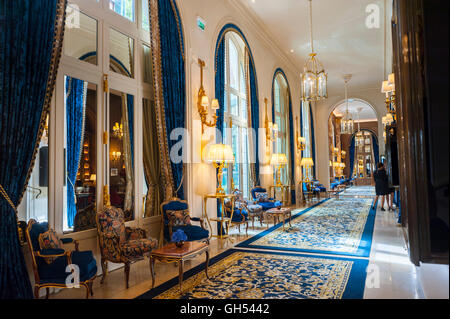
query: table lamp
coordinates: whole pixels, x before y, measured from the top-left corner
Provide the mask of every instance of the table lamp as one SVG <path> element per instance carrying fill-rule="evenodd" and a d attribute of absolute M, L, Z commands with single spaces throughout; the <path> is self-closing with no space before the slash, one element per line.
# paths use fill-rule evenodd
<path fill-rule="evenodd" d="M 222 186 L 223 173 L 223 169 L 228 167 L 229 163 L 234 163 L 234 158 L 233 151 L 230 145 L 224 144 L 213 144 L 208 147 L 207 152 L 205 157 L 207 162 L 212 163 L 217 170 L 218 168 L 217 175 L 217 180 L 218 184 L 216 190 L 216 194 L 225 194 L 225 191 Z"/>
<path fill-rule="evenodd" d="M 314 164 L 313 159 L 309 157 L 304 157 L 306 158 L 302 158 L 300 166 L 305 167 L 307 173 L 306 176 L 306 180 L 305 178 L 304 182 L 310 182 L 309 175 L 309 170 Z"/>
<path fill-rule="evenodd" d="M 287 159 L 286 155 L 282 153 L 274 153 L 273 155 L 272 153 L 271 162 L 270 160 L 271 165 L 275 166 L 276 172 L 276 183 L 275 181 L 276 186 L 282 186 L 281 181 L 281 168 L 285 166 L 287 163 L 288 162 Z"/>

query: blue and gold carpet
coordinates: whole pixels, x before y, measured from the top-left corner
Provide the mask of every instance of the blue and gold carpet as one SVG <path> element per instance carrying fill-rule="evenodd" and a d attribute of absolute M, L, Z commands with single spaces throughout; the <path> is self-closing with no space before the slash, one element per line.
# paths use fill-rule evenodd
<path fill-rule="evenodd" d="M 288 227 L 284 232 L 281 223 L 237 245 L 237 247 L 289 251 L 364 257 L 369 257 L 370 253 L 376 210 L 371 208 L 373 200 L 365 198 L 341 198 L 326 200 L 317 204 L 294 215 L 295 211 L 291 220 L 292 227 Z"/>
<path fill-rule="evenodd" d="M 230 249 L 211 259 L 208 271 L 210 279 L 207 279 L 204 271 L 205 263 L 198 266 L 184 273 L 183 292 L 180 294 L 177 277 L 170 280 L 138 297 L 140 299 L 238 299 L 298 299 L 302 298 L 321 299 L 358 299 L 363 297 L 366 274 L 367 260 L 338 257 L 322 257 L 308 255 L 277 252 L 270 252 Z"/>
<path fill-rule="evenodd" d="M 338 195 L 341 196 L 364 197 L 369 197 L 374 198 L 376 194 L 375 191 L 375 187 L 373 186 L 353 186 L 351 187 L 346 189 Z"/>

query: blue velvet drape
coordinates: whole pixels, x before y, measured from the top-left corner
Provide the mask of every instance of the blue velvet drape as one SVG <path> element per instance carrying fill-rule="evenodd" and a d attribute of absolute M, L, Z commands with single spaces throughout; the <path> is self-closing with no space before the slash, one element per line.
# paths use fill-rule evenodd
<path fill-rule="evenodd" d="M 311 136 L 311 153 L 314 164 L 313 168 L 312 166 L 313 175 L 313 179 L 316 179 L 316 169 L 317 163 L 316 163 L 315 144 L 315 140 L 314 125 L 314 121 L 312 109 L 311 104 L 309 105 L 310 117 Z"/>
<path fill-rule="evenodd" d="M 49 77 L 57 67 L 57 59 L 51 70 L 51 60 L 55 27 L 55 18 L 58 5 L 65 6 L 65 2 L 56 0 L 44 0 L 36 1 L 16 0 L 14 1 L 0 1 L 0 141 L 0 183 L 8 194 L 15 206 L 19 205 L 22 194 L 26 186 L 28 173 L 31 168 L 32 160 L 40 126 L 45 119 L 43 115 L 46 90 Z M 21 298 L 32 298 L 32 291 L 24 259 L 18 238 L 17 223 L 15 212 L 1 194 L 0 196 L 0 299 Z"/>
<path fill-rule="evenodd" d="M 354 166 L 355 145 L 355 136 L 353 133 L 351 140 L 349 151 L 349 160 L 350 170 L 350 174 L 349 178 L 352 178 L 353 174 Z"/>
<path fill-rule="evenodd" d="M 128 121 L 130 140 L 131 155 L 132 163 L 132 167 L 134 167 L 134 99 L 133 95 L 129 94 L 127 94 L 127 103 Z"/>
<path fill-rule="evenodd" d="M 223 143 L 224 114 L 225 100 L 225 45 L 224 41 L 221 41 L 216 49 L 215 72 L 215 98 L 218 100 L 220 107 L 216 112 L 217 117 L 217 128 L 223 136 L 217 137 L 217 143 Z"/>
<path fill-rule="evenodd" d="M 181 21 L 175 0 L 158 0 L 158 10 L 161 50 L 162 78 L 166 129 L 169 152 L 172 147 L 179 141 L 170 139 L 170 134 L 173 129 L 185 127 L 186 102 L 185 81 L 185 66 L 183 36 Z M 171 161 L 171 167 L 175 189 L 179 188 L 176 196 L 184 200 L 184 187 L 181 185 L 183 173 L 183 162 L 175 163 Z"/>
<path fill-rule="evenodd" d="M 76 179 L 80 161 L 84 136 L 85 102 L 87 85 L 84 81 L 74 78 L 66 77 L 66 84 L 65 88 L 66 92 L 66 154 L 67 180 L 66 186 L 67 190 L 67 219 L 69 227 L 73 227 L 75 216 L 77 212 L 75 193 L 75 189 Z"/>
<path fill-rule="evenodd" d="M 259 106 L 258 89 L 256 71 L 254 64 L 253 58 L 251 58 L 249 62 L 249 80 L 250 84 L 251 116 L 251 121 L 252 127 L 255 131 L 255 136 L 254 140 L 255 146 L 255 181 L 256 185 L 260 185 L 260 179 L 259 146 L 259 117 L 260 113 Z M 251 54 L 250 49 L 248 49 L 250 56 Z"/>
<path fill-rule="evenodd" d="M 374 134 L 372 132 L 372 142 L 375 160 L 375 161 L 376 166 L 379 162 L 379 149 L 378 142 Z"/>

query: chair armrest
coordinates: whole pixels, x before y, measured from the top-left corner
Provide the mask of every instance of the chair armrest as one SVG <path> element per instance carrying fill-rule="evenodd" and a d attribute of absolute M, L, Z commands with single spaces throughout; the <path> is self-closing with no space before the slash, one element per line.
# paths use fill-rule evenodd
<path fill-rule="evenodd" d="M 204 219 L 199 217 L 191 217 L 191 221 L 201 222 L 200 223 L 200 224 L 203 229 L 207 229 L 204 226 Z"/>
<path fill-rule="evenodd" d="M 75 240 L 71 238 L 61 238 L 62 243 L 64 244 L 68 244 L 73 243 L 75 246 L 75 251 L 79 251 L 78 246 L 79 248 L 79 244 L 78 240 Z"/>
<path fill-rule="evenodd" d="M 125 227 L 126 240 L 128 240 L 143 239 L 147 237 L 146 235 L 146 231 L 144 229 L 140 228 L 129 227 Z"/>
<path fill-rule="evenodd" d="M 67 258 L 68 264 L 72 264 L 71 259 L 72 252 L 70 251 L 66 251 L 63 249 L 43 249 L 40 251 L 35 252 L 35 256 L 43 258 L 56 258 L 60 257 L 67 256 Z"/>

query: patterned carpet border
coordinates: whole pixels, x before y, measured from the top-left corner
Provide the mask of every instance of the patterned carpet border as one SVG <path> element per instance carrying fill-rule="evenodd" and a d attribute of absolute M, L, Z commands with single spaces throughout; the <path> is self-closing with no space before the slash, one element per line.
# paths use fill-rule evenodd
<path fill-rule="evenodd" d="M 349 257 L 321 256 L 309 255 L 294 253 L 280 252 L 258 251 L 242 249 L 236 249 L 232 248 L 210 259 L 209 265 L 209 269 L 213 268 L 215 264 L 216 264 L 235 253 L 246 253 L 260 255 L 285 256 L 289 256 L 308 259 L 324 260 L 324 264 L 333 261 L 339 261 L 352 264 L 351 265 L 349 272 L 345 274 L 345 286 L 340 296 L 341 299 L 362 299 L 364 294 L 365 284 L 367 272 L 367 267 L 370 261 L 363 259 L 353 259 Z M 174 290 L 174 289 L 178 290 L 178 276 L 173 278 L 150 290 L 139 296 L 135 299 L 152 299 L 159 296 L 171 289 Z M 183 275 L 183 290 L 185 293 L 186 287 L 186 283 L 192 276 L 204 275 L 205 263 L 205 262 L 187 271 Z M 244 299 L 254 299 L 252 297 Z"/>
<path fill-rule="evenodd" d="M 282 222 L 242 242 L 235 246 L 241 248 L 248 248 L 268 250 L 275 250 L 291 252 L 303 252 L 321 254 L 327 254 L 358 257 L 369 257 L 371 249 L 373 232 L 374 228 L 377 205 L 373 208 L 373 201 L 372 203 L 361 238 L 359 246 L 355 253 L 340 252 L 331 250 L 327 251 L 323 250 L 303 249 L 286 247 L 274 246 L 252 245 L 252 243 L 280 228 L 282 228 Z M 331 199 L 325 199 L 312 206 L 307 208 L 292 216 L 291 221 L 292 221 L 303 215 L 316 207 L 321 205 Z"/>

